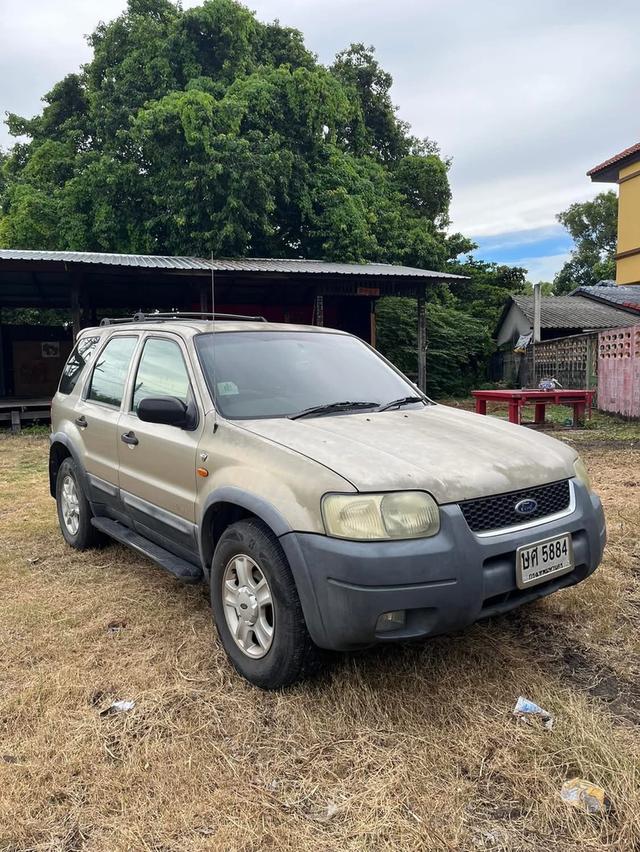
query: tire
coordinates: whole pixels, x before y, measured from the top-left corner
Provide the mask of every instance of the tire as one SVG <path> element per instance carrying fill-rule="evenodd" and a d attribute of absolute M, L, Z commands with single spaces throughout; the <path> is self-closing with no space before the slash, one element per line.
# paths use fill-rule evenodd
<path fill-rule="evenodd" d="M 266 525 L 256 519 L 247 519 L 235 523 L 227 528 L 216 545 L 211 570 L 211 605 L 218 634 L 229 659 L 237 671 L 252 684 L 266 690 L 274 690 L 289 686 L 318 670 L 321 659 L 320 651 L 312 641 L 307 630 L 294 579 L 283 551 L 277 539 Z M 269 594 L 271 603 L 265 603 Z M 238 638 L 234 638 L 232 627 Z"/>
<path fill-rule="evenodd" d="M 90 505 L 83 492 L 76 462 L 71 458 L 66 458 L 59 467 L 56 479 L 56 499 L 58 519 L 62 535 L 70 546 L 81 551 L 99 544 L 104 540 L 100 533 L 91 523 L 92 512 Z M 75 497 L 75 506 L 73 512 L 68 511 L 74 504 Z"/>

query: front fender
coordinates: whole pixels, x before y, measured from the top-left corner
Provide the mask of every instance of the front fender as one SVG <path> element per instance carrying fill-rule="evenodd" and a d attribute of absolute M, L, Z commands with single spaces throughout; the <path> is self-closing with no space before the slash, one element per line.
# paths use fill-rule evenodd
<path fill-rule="evenodd" d="M 210 550 L 212 550 L 209 540 L 209 519 L 216 505 L 223 504 L 232 504 L 244 509 L 262 520 L 272 531 L 278 537 L 292 531 L 291 526 L 284 516 L 265 498 L 247 491 L 239 487 L 226 485 L 216 488 L 207 496 L 203 504 L 201 515 L 198 525 L 199 545 L 200 558 L 204 569 L 208 572 L 211 559 Z"/>

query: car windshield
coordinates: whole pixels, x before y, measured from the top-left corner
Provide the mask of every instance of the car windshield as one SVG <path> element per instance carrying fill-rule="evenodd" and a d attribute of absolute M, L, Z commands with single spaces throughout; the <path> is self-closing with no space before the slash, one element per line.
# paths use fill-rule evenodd
<path fill-rule="evenodd" d="M 357 338 L 328 332 L 221 332 L 213 333 L 200 334 L 196 338 L 196 345 L 201 364 L 218 409 L 228 419 L 244 419 L 291 416 L 316 407 L 348 402 L 356 404 L 352 409 L 344 405 L 332 413 L 348 413 L 367 410 L 356 403 L 370 402 L 372 407 L 387 404 L 418 393 L 416 389 Z"/>

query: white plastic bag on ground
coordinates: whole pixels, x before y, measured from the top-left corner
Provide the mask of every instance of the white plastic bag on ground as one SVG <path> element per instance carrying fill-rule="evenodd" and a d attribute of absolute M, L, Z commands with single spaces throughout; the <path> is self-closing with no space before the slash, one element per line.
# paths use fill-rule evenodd
<path fill-rule="evenodd" d="M 552 730 L 554 722 L 552 715 L 534 702 L 520 695 L 513 710 L 513 714 L 519 719 L 526 722 L 530 722 L 534 718 L 539 718 L 543 723 L 543 727 L 548 730 Z"/>

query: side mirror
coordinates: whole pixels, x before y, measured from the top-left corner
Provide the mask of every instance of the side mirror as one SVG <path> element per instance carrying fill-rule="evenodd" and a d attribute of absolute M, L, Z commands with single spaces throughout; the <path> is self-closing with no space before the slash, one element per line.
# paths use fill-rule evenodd
<path fill-rule="evenodd" d="M 188 410 L 186 405 L 179 399 L 175 397 L 165 396 L 163 397 L 152 397 L 144 398 L 139 402 L 137 412 L 138 418 L 145 422 L 176 426 L 181 428 L 187 425 L 188 419 Z"/>

